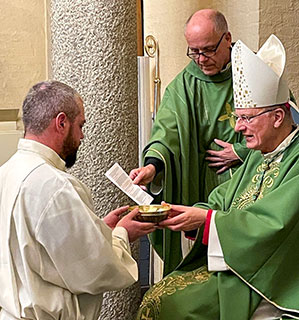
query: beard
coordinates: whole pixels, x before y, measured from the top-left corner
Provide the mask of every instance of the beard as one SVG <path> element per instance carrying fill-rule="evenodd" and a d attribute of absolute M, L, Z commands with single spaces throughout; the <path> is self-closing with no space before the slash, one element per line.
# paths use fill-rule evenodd
<path fill-rule="evenodd" d="M 65 160 L 65 165 L 67 168 L 71 168 L 75 163 L 77 158 L 77 153 L 79 146 L 76 146 L 75 142 L 73 138 L 73 132 L 72 127 L 71 127 L 68 134 L 63 143 L 63 151 L 62 151 L 64 162 Z"/>

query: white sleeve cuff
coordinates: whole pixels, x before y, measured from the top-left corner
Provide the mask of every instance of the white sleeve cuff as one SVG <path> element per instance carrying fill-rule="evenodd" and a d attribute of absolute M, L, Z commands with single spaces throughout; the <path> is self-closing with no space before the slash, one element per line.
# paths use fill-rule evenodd
<path fill-rule="evenodd" d="M 130 248 L 128 234 L 127 230 L 123 227 L 115 227 L 112 232 L 112 236 L 115 238 L 119 239 L 121 242 L 123 247 L 129 252 L 130 252 Z"/>
<path fill-rule="evenodd" d="M 218 236 L 215 220 L 216 211 L 214 209 L 211 216 L 209 233 L 208 248 L 208 270 L 211 271 L 224 271 L 229 270 L 224 260 L 223 252 L 221 246 Z"/>

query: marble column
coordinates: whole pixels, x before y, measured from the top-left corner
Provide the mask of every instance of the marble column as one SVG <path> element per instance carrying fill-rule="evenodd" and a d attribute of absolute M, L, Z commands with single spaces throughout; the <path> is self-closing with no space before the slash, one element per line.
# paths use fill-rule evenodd
<path fill-rule="evenodd" d="M 130 203 L 129 199 L 105 178 L 104 173 L 110 168 L 113 163 L 118 162 L 127 172 L 138 165 L 138 148 L 137 83 L 137 77 L 136 10 L 136 0 L 84 0 L 80 1 L 66 0 L 50 0 L 49 5 L 51 60 L 52 78 L 66 83 L 75 88 L 83 97 L 87 122 L 84 128 L 85 137 L 79 153 L 78 159 L 71 172 L 90 187 L 92 191 L 96 212 L 99 216 L 103 216 L 116 207 Z M 119 292 L 106 293 L 100 319 L 133 319 L 140 301 L 140 287 L 138 283 L 131 287 Z M 132 248 L 135 258 L 138 254 L 138 242 Z"/>

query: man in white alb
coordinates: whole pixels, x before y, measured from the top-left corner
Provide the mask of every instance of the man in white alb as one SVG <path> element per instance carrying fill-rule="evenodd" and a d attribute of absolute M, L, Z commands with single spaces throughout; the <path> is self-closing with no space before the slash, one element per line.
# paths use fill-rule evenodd
<path fill-rule="evenodd" d="M 23 118 L 25 130 L 25 138 L 20 140 L 17 152 L 0 169 L 0 296 L 0 320 L 15 319 L 30 319 L 93 320 L 98 318 L 100 312 L 103 292 L 121 289 L 133 284 L 138 278 L 137 262 L 131 256 L 129 242 L 154 230 L 153 223 L 143 223 L 132 220 L 137 213 L 133 211 L 120 220 L 120 216 L 128 207 L 120 208 L 111 212 L 102 220 L 95 216 L 90 192 L 84 184 L 64 170 L 75 163 L 77 150 L 83 137 L 82 128 L 85 122 L 83 103 L 77 92 L 70 87 L 58 81 L 40 82 L 31 88 L 23 103 Z"/>

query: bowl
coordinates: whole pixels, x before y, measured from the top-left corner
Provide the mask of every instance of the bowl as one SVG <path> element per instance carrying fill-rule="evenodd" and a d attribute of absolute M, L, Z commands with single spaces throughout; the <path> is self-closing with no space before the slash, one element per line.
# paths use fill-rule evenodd
<path fill-rule="evenodd" d="M 135 220 L 142 222 L 147 222 L 158 223 L 166 219 L 171 208 L 171 206 L 167 204 L 160 205 L 154 204 L 150 204 L 152 205 L 146 205 L 132 206 L 127 209 L 131 211 L 138 207 L 140 213 L 135 216 Z"/>

